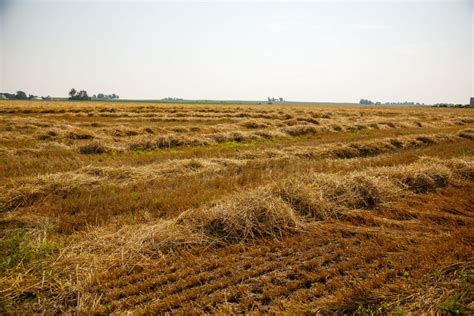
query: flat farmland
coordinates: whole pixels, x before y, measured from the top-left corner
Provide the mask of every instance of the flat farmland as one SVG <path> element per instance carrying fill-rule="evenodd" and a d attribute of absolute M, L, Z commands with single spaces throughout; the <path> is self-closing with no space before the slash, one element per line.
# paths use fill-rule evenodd
<path fill-rule="evenodd" d="M 32 313 L 179 314 L 223 313 L 420 314 L 470 314 L 474 308 L 474 110 L 448 108 L 244 104 L 193 104 L 129 102 L 0 101 L 0 314 Z"/>

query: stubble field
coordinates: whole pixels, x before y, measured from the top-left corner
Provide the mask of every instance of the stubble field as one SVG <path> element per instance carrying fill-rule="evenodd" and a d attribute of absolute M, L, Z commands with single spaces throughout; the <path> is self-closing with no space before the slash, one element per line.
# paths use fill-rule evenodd
<path fill-rule="evenodd" d="M 471 313 L 474 307 L 474 111 L 469 109 L 288 105 L 166 104 L 119 102 L 0 101 L 0 313 L 123 313 L 146 314 L 169 313 L 193 314 L 206 313 L 293 312 L 377 314 L 394 313 Z"/>

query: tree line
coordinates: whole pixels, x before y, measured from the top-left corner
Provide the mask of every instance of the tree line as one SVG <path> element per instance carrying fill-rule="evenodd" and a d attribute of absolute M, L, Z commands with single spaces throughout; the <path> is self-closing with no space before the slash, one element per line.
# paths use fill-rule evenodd
<path fill-rule="evenodd" d="M 359 104 L 364 105 L 403 105 L 424 105 L 424 103 L 412 102 L 407 101 L 401 102 L 387 102 L 383 103 L 379 101 L 374 102 L 370 100 L 366 99 L 361 99 L 359 102 Z"/>
<path fill-rule="evenodd" d="M 100 100 L 110 100 L 119 99 L 119 95 L 114 93 L 110 94 L 99 93 L 89 97 L 87 90 L 82 90 L 78 91 L 73 88 L 68 92 L 69 100 L 91 100 L 95 99 Z M 20 90 L 15 93 L 9 93 L 5 92 L 5 93 L 0 92 L 0 99 L 21 100 L 35 100 L 40 99 L 38 96 L 32 94 L 28 94 L 25 92 Z M 41 99 L 43 100 L 52 100 L 51 96 L 42 96 Z"/>
<path fill-rule="evenodd" d="M 28 94 L 23 91 L 20 90 L 15 93 L 9 93 L 5 92 L 5 93 L 0 92 L 0 96 L 4 96 L 6 99 L 15 100 L 27 100 L 38 99 L 38 96 L 32 94 Z M 46 100 L 48 100 L 52 98 L 49 96 L 46 97 L 42 96 L 41 99 Z M 2 97 L 0 97 L 0 98 L 4 98 Z"/>
<path fill-rule="evenodd" d="M 284 102 L 285 100 L 281 97 L 277 98 L 271 97 L 267 97 L 267 100 L 269 104 L 272 104 L 274 102 Z"/>
<path fill-rule="evenodd" d="M 93 96 L 89 96 L 87 91 L 86 90 L 82 90 L 78 91 L 74 88 L 72 88 L 69 92 L 69 100 L 90 100 L 94 99 L 103 100 L 110 100 L 119 99 L 119 95 L 114 94 L 116 93 L 110 94 L 99 93 L 96 95 L 95 93 Z"/>

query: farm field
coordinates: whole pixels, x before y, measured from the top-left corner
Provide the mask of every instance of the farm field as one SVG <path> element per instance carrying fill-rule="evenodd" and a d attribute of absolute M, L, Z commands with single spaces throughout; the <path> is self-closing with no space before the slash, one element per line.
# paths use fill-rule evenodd
<path fill-rule="evenodd" d="M 35 313 L 92 313 L 177 314 L 295 312 L 368 314 L 473 313 L 474 307 L 474 111 L 470 109 L 296 105 L 169 104 L 129 102 L 0 101 L 0 314 Z"/>

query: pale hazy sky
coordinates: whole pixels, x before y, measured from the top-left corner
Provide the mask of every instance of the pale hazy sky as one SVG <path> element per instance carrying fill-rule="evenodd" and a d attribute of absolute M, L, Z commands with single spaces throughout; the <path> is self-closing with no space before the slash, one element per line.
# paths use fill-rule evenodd
<path fill-rule="evenodd" d="M 150 98 L 177 97 L 192 99 L 228 99 L 261 100 L 268 96 L 283 97 L 288 100 L 357 102 L 361 98 L 384 101 L 402 101 L 467 103 L 473 92 L 473 62 L 474 0 L 430 1 L 387 1 L 241 2 L 224 2 L 92 1 L 16 1 L 0 0 L 0 91 L 13 92 L 20 89 L 38 95 L 66 96 L 70 88 L 85 89 L 90 93 L 118 93 L 123 98 Z"/>

